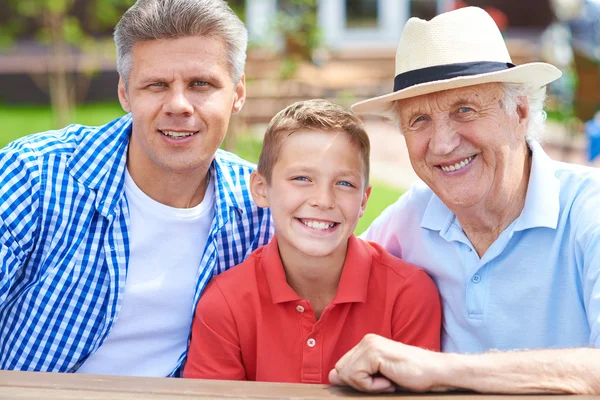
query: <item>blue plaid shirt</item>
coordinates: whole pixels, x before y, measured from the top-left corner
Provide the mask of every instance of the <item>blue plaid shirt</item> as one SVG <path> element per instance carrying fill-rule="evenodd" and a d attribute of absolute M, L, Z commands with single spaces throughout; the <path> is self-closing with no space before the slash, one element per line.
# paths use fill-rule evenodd
<path fill-rule="evenodd" d="M 28 136 L 11 143 L 0 152 L 0 369 L 73 372 L 102 345 L 117 317 L 124 292 L 129 254 L 128 222 L 129 212 L 124 190 L 124 178 L 127 150 L 132 124 L 131 116 L 127 115 L 100 127 L 73 125 L 59 131 L 51 131 Z M 248 184 L 253 165 L 232 154 L 219 150 L 209 170 L 215 182 L 215 214 L 203 255 L 199 264 L 199 276 L 195 292 L 195 304 L 210 278 L 241 262 L 256 248 L 268 242 L 273 230 L 269 211 L 257 207 L 250 198 Z M 175 375 L 186 354 L 182 354 L 178 364 L 173 366 Z"/>

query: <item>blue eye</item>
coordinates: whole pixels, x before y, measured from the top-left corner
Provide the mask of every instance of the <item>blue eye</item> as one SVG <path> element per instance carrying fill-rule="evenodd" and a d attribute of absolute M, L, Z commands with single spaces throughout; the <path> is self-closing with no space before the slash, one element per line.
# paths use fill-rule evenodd
<path fill-rule="evenodd" d="M 338 182 L 338 185 L 350 187 L 355 187 L 355 185 L 350 182 L 346 181 L 342 181 Z"/>
<path fill-rule="evenodd" d="M 299 176 L 297 177 L 293 177 L 292 180 L 299 181 L 309 181 L 308 177 L 304 176 Z"/>
<path fill-rule="evenodd" d="M 192 86 L 196 86 L 200 87 L 207 86 L 208 84 L 207 82 L 201 81 L 194 81 L 192 84 Z"/>
<path fill-rule="evenodd" d="M 459 113 L 463 113 L 468 112 L 473 110 L 469 107 L 460 107 L 458 110 Z"/>

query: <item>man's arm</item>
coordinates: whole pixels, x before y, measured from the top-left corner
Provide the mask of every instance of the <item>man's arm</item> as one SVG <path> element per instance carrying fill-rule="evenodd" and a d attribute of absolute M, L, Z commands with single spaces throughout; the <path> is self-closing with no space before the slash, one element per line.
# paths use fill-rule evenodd
<path fill-rule="evenodd" d="M 35 245 L 38 225 L 37 214 L 39 203 L 40 182 L 37 170 L 37 159 L 33 156 L 16 151 L 9 145 L 0 151 L 0 309 L 8 296 L 15 277 L 19 270 L 24 264 Z"/>
<path fill-rule="evenodd" d="M 367 335 L 362 341 L 345 355 L 331 372 L 329 378 L 333 384 L 351 386 L 358 390 L 370 392 L 385 391 L 394 391 L 394 384 L 402 388 L 417 392 L 432 391 L 444 391 L 456 389 L 469 390 L 484 393 L 547 393 L 600 394 L 600 349 L 589 348 L 498 352 L 490 352 L 482 354 L 471 354 L 437 353 L 397 342 L 374 335 Z"/>

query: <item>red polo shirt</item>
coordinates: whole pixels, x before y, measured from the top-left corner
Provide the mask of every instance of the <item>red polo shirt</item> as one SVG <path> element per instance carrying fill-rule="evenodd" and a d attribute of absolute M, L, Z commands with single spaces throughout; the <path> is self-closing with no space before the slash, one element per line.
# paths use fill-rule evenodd
<path fill-rule="evenodd" d="M 336 296 L 324 310 L 318 322 L 309 302 L 299 297 L 288 284 L 278 251 L 277 241 L 274 237 L 269 244 L 256 250 L 243 263 L 212 279 L 198 303 L 193 323 L 191 342 L 183 377 L 192 378 L 285 382 L 328 383 L 328 374 L 338 360 L 368 333 L 373 333 L 405 343 L 439 351 L 440 343 L 441 309 L 438 292 L 433 282 L 424 271 L 391 255 L 378 245 L 352 236 L 349 240 L 347 253 Z"/>

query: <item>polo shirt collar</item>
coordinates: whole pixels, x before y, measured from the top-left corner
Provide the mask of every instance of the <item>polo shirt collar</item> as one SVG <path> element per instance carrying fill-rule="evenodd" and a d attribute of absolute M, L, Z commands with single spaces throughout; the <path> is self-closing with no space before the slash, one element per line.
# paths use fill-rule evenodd
<path fill-rule="evenodd" d="M 349 238 L 346 258 L 344 264 L 342 273 L 336 294 L 332 302 L 334 304 L 353 302 L 364 302 L 366 299 L 369 279 L 372 262 L 371 255 L 366 244 L 353 235 Z M 261 263 L 271 295 L 272 300 L 274 304 L 300 300 L 302 298 L 291 288 L 287 282 L 284 268 L 279 254 L 276 235 L 264 248 Z"/>
<path fill-rule="evenodd" d="M 518 231 L 538 227 L 557 228 L 560 209 L 559 199 L 560 183 L 555 174 L 555 168 L 552 160 L 535 140 L 528 140 L 528 145 L 532 151 L 532 165 L 524 207 L 513 230 Z M 434 192 L 431 197 L 421 221 L 421 227 L 430 230 L 439 231 L 441 236 L 446 237 L 456 217 Z"/>
<path fill-rule="evenodd" d="M 556 175 L 555 164 L 551 158 L 544 152 L 540 144 L 534 140 L 528 140 L 528 144 L 532 152 L 532 163 L 530 175 L 524 207 L 514 229 L 516 231 L 520 231 L 531 228 L 544 227 L 555 229 L 558 224 L 560 209 L 560 182 Z"/>

